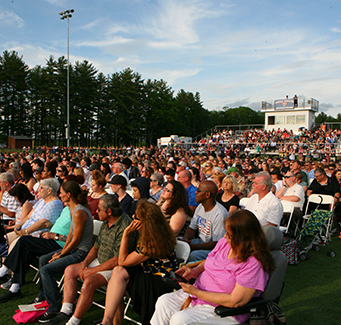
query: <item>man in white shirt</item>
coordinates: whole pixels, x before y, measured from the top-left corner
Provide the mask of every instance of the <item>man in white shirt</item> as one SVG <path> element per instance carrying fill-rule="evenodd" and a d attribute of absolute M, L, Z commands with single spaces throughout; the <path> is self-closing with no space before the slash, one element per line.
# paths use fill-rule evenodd
<path fill-rule="evenodd" d="M 295 225 L 299 219 L 303 216 L 302 210 L 305 199 L 305 195 L 303 187 L 296 182 L 296 176 L 292 171 L 288 171 L 284 177 L 283 184 L 282 188 L 276 192 L 276 196 L 282 201 L 288 201 L 294 206 L 294 210 L 291 225 L 289 230 L 292 234 L 295 229 Z M 283 223 L 287 223 L 289 216 L 285 214 L 283 217 Z"/>
<path fill-rule="evenodd" d="M 254 213 L 260 222 L 261 226 L 270 225 L 277 227 L 279 226 L 283 215 L 283 207 L 281 203 L 277 197 L 273 194 L 271 190 L 272 186 L 272 181 L 270 175 L 266 172 L 260 172 L 255 175 L 255 178 L 253 184 L 253 188 L 254 194 L 250 198 L 245 208 L 246 209 Z"/>

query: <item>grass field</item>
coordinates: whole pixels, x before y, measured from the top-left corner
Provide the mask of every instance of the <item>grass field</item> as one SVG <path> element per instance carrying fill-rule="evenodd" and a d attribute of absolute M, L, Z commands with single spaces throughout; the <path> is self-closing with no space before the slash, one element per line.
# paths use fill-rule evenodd
<path fill-rule="evenodd" d="M 313 250 L 309 251 L 309 260 L 302 262 L 296 266 L 288 266 L 284 290 L 279 304 L 287 319 L 287 324 L 292 325 L 303 325 L 307 324 L 326 325 L 337 325 L 341 323 L 341 318 L 339 310 L 341 303 L 341 241 L 335 235 L 330 243 L 330 248 L 336 252 L 336 257 L 332 258 L 328 256 L 326 247 L 321 247 L 319 253 Z M 38 288 L 32 281 L 34 275 L 33 271 L 29 271 L 27 275 L 27 284 L 21 289 L 25 297 L 20 300 L 5 303 L 0 305 L 0 325 L 16 324 L 12 317 L 17 307 L 18 303 L 23 304 L 29 303 L 37 296 Z M 91 324 L 91 320 L 103 316 L 103 310 L 93 305 L 83 320 L 81 324 Z M 104 295 L 97 294 L 96 299 L 104 302 Z M 0 295 L 6 292 L 0 289 Z M 124 324 L 132 324 L 125 320 Z M 130 315 L 134 314 L 131 310 Z"/>

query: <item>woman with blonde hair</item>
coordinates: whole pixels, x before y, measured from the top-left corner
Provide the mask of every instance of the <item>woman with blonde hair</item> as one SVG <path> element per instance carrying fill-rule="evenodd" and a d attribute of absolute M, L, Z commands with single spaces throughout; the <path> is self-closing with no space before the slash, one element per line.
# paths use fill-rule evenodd
<path fill-rule="evenodd" d="M 84 169 L 81 167 L 76 167 L 74 170 L 74 174 L 77 176 L 82 176 L 84 178 L 84 182 L 83 180 L 82 185 L 80 185 L 82 190 L 86 190 L 87 191 L 90 187 L 90 186 L 86 179 Z"/>
<path fill-rule="evenodd" d="M 150 324 L 150 319 L 154 311 L 155 303 L 158 297 L 165 293 L 172 291 L 162 280 L 162 275 L 166 275 L 177 266 L 174 250 L 176 243 L 175 235 L 163 215 L 159 207 L 152 203 L 142 200 L 138 204 L 133 222 L 124 230 L 119 251 L 118 265 L 114 268 L 113 273 L 108 284 L 106 297 L 105 310 L 101 324 L 106 325 L 112 325 L 114 316 L 127 290 L 134 303 L 133 308 L 140 316 L 143 325 Z M 135 231 L 139 231 L 139 237 L 136 250 L 128 255 L 128 242 L 130 234 Z M 118 314 L 114 317 L 117 321 Z"/>
<path fill-rule="evenodd" d="M 229 213 L 230 214 L 235 211 L 239 208 L 239 198 L 235 193 L 237 189 L 237 183 L 236 178 L 232 175 L 228 175 L 223 179 L 222 183 L 222 187 L 224 192 L 218 194 L 216 198 L 216 201 L 223 205 Z"/>
<path fill-rule="evenodd" d="M 222 193 L 223 192 L 222 187 L 222 182 L 226 175 L 223 172 L 219 171 L 215 171 L 212 175 L 211 177 L 214 183 L 217 185 L 218 189 L 218 193 Z"/>

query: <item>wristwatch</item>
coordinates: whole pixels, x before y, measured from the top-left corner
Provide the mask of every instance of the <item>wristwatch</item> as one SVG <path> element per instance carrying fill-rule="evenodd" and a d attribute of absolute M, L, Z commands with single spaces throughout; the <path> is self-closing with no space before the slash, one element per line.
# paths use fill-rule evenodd
<path fill-rule="evenodd" d="M 59 240 L 59 235 L 57 234 L 56 233 L 55 240 Z"/>

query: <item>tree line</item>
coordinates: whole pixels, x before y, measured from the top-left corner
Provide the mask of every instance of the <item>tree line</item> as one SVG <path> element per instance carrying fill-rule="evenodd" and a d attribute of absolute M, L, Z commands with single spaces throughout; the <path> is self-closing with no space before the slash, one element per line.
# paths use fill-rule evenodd
<path fill-rule="evenodd" d="M 129 68 L 106 76 L 95 68 L 92 63 L 85 60 L 69 66 L 70 76 L 70 104 L 71 146 L 97 146 L 146 145 L 155 144 L 157 138 L 174 134 L 193 137 L 218 124 L 264 124 L 264 114 L 246 107 L 230 108 L 226 107 L 218 111 L 210 111 L 204 107 L 198 92 L 194 94 L 182 89 L 175 94 L 165 80 L 144 80 L 141 75 Z M 35 145 L 56 145 L 65 146 L 67 61 L 64 56 L 56 59 L 51 55 L 44 66 L 38 65 L 30 69 L 21 56 L 16 51 L 4 51 L 0 59 L 0 141 L 6 141 L 8 135 L 25 135 L 34 138 Z"/>

